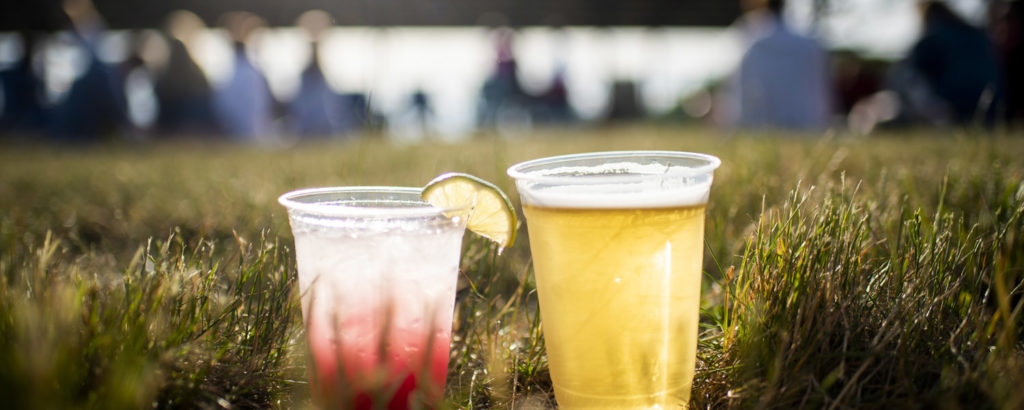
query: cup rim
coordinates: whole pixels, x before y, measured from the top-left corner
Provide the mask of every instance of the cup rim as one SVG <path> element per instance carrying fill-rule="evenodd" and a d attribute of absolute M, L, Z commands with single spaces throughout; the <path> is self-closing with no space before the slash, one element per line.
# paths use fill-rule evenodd
<path fill-rule="evenodd" d="M 529 173 L 528 168 L 578 160 L 597 159 L 620 159 L 625 160 L 638 157 L 658 157 L 674 159 L 685 159 L 702 161 L 706 163 L 692 167 L 680 167 L 672 172 L 670 176 L 682 177 L 693 176 L 711 173 L 721 165 L 721 161 L 718 157 L 708 154 L 679 151 L 657 150 L 629 150 L 625 151 L 608 151 L 570 154 L 546 157 L 525 161 L 513 165 L 507 169 L 507 174 L 518 182 L 529 182 L 549 184 L 575 185 L 584 184 L 628 183 L 664 177 L 667 174 L 610 174 L 606 175 L 592 174 L 583 179 L 578 176 L 550 175 L 535 171 Z"/>
<path fill-rule="evenodd" d="M 329 217 L 351 217 L 418 218 L 444 216 L 458 213 L 468 210 L 469 206 L 439 208 L 419 198 L 423 188 L 411 187 L 383 186 L 339 186 L 337 187 L 319 187 L 299 189 L 287 192 L 278 197 L 278 202 L 290 211 L 299 211 L 304 213 Z M 347 194 L 345 193 L 380 194 L 391 194 L 408 195 L 411 200 L 407 201 L 398 200 L 380 201 L 393 203 L 398 206 L 346 206 L 338 201 L 310 202 L 301 202 L 299 198 L 330 194 Z"/>

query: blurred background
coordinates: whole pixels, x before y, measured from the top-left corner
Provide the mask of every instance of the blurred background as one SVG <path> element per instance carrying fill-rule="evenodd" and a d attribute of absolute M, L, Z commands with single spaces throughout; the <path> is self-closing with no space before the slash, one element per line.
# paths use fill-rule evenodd
<path fill-rule="evenodd" d="M 4 3 L 0 8 L 0 139 L 77 143 L 108 140 L 215 139 L 287 146 L 307 139 L 343 139 L 374 133 L 399 141 L 462 140 L 485 131 L 515 138 L 539 127 L 574 127 L 628 121 L 655 121 L 709 124 L 726 132 L 751 129 L 817 134 L 833 128 L 864 135 L 882 126 L 1009 128 L 1024 117 L 1022 90 L 1022 1 L 998 0 L 735 0 L 549 1 L 460 0 L 212 1 L 39 0 Z"/>

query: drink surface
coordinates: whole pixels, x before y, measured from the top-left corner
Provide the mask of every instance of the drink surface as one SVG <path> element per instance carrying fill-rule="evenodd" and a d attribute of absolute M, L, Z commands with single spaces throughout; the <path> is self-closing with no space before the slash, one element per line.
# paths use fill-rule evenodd
<path fill-rule="evenodd" d="M 389 410 L 436 404 L 442 397 L 448 362 L 450 335 L 461 243 L 464 226 L 454 222 L 428 224 L 354 221 L 350 224 L 336 221 L 328 228 L 307 225 L 292 218 L 303 312 L 315 365 L 314 392 L 321 395 L 321 401 L 343 408 L 370 408 L 386 402 Z"/>
<path fill-rule="evenodd" d="M 598 165 L 578 166 L 562 166 L 528 172 L 532 176 L 541 178 L 550 177 L 558 179 L 554 181 L 516 181 L 522 202 L 529 205 L 557 208 L 593 208 L 616 209 L 659 208 L 706 204 L 712 180 L 711 173 L 693 173 L 691 167 L 662 164 L 642 164 L 625 160 L 621 162 L 609 162 Z"/>
<path fill-rule="evenodd" d="M 566 408 L 681 408 L 688 403 L 695 362 L 706 193 L 699 204 L 618 209 L 610 206 L 581 208 L 540 206 L 524 203 L 538 287 L 546 346 L 558 406 Z"/>

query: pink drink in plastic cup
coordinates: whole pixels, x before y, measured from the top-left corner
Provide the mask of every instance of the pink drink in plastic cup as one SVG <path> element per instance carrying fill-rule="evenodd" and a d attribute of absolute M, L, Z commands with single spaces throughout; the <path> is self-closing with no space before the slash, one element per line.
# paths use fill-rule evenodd
<path fill-rule="evenodd" d="M 420 200 L 419 188 L 370 187 L 302 189 L 283 195 L 279 201 L 287 207 L 294 236 L 303 315 L 315 368 L 311 375 L 314 395 L 324 407 L 368 409 L 386 402 L 389 409 L 434 406 L 442 399 L 446 376 L 455 293 L 462 238 L 465 227 L 465 209 L 440 210 Z"/>

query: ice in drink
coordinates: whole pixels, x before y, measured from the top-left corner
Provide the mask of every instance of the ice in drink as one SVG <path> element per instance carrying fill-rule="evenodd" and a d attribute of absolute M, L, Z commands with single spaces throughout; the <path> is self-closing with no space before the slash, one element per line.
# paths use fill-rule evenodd
<path fill-rule="evenodd" d="M 442 397 L 447 369 L 451 328 L 460 252 L 465 220 L 457 216 L 446 216 L 418 201 L 417 189 L 414 196 L 399 196 L 410 203 L 368 200 L 334 201 L 320 207 L 335 207 L 333 214 L 327 215 L 291 210 L 290 217 L 294 235 L 302 308 L 315 370 L 312 375 L 313 390 L 322 406 L 346 408 L 372 408 L 384 405 L 391 410 L 436 405 Z"/>
<path fill-rule="evenodd" d="M 542 159 L 518 165 L 510 170 L 519 187 L 530 240 L 551 375 L 559 407 L 572 409 L 681 408 L 688 405 L 695 363 L 703 249 L 704 214 L 713 166 L 702 173 L 690 171 L 704 162 L 688 159 L 665 159 L 649 152 L 636 159 L 636 154 L 609 153 L 577 163 L 545 165 Z"/>

